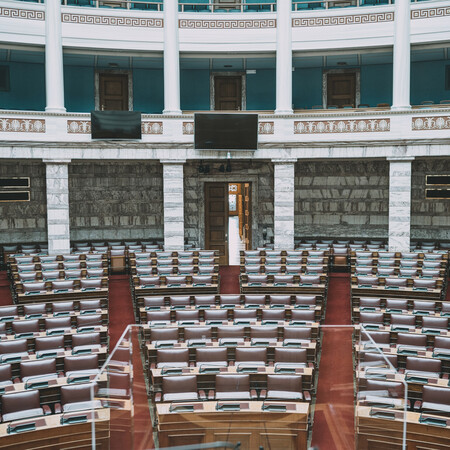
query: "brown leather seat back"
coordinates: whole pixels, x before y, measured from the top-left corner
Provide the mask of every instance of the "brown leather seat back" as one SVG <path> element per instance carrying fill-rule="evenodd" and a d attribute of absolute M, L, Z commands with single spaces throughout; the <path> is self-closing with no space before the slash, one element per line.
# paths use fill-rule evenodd
<path fill-rule="evenodd" d="M 427 343 L 427 337 L 425 334 L 403 333 L 398 333 L 397 338 L 397 345 L 410 345 L 417 346 L 426 347 Z"/>
<path fill-rule="evenodd" d="M 62 334 L 57 336 L 36 337 L 35 342 L 35 351 L 50 350 L 59 349 L 64 350 L 64 337 Z"/>
<path fill-rule="evenodd" d="M 45 321 L 45 327 L 47 330 L 56 329 L 60 329 L 71 328 L 71 318 L 69 317 L 56 317 L 52 318 L 46 318 Z"/>
<path fill-rule="evenodd" d="M 163 377 L 163 386 L 162 386 L 164 394 L 173 393 L 188 393 L 197 392 L 197 379 L 196 375 L 179 376 Z"/>
<path fill-rule="evenodd" d="M 257 317 L 257 313 L 256 309 L 238 309 L 234 310 L 234 319 L 255 319 L 255 321 Z"/>
<path fill-rule="evenodd" d="M 27 410 L 31 409 L 40 408 L 40 396 L 38 390 L 27 390 L 25 391 L 12 393 L 3 395 L 1 399 L 2 407 L 2 414 L 4 414 Z"/>
<path fill-rule="evenodd" d="M 278 310 L 274 309 L 263 309 L 262 312 L 262 320 L 271 320 L 284 321 L 285 319 L 285 310 L 283 309 Z"/>
<path fill-rule="evenodd" d="M 306 349 L 290 348 L 275 348 L 275 362 L 277 363 L 281 362 L 288 363 L 307 363 L 307 353 Z"/>
<path fill-rule="evenodd" d="M 245 327 L 243 326 L 234 326 L 230 327 L 224 326 L 222 327 L 223 326 L 217 328 L 217 337 L 220 338 L 244 338 L 245 336 Z"/>
<path fill-rule="evenodd" d="M 84 370 L 90 370 L 99 368 L 98 359 L 98 354 L 88 354 L 90 355 L 74 356 L 65 356 L 64 362 L 65 372 L 71 371 Z"/>
<path fill-rule="evenodd" d="M 79 402 L 88 402 L 94 400 L 92 393 L 95 394 L 98 390 L 98 385 L 95 383 L 85 383 L 81 384 L 77 384 L 67 385 L 61 386 L 61 401 L 62 405 Z M 91 391 L 93 387 L 93 392 Z"/>
<path fill-rule="evenodd" d="M 292 320 L 309 321 L 315 321 L 315 311 L 313 310 L 292 310 L 291 312 L 291 316 Z"/>
<path fill-rule="evenodd" d="M 302 375 L 267 375 L 267 391 L 286 391 L 300 393 L 302 392 Z"/>
<path fill-rule="evenodd" d="M 216 392 L 248 392 L 250 388 L 250 378 L 248 374 L 220 374 L 215 376 L 216 386 Z"/>
<path fill-rule="evenodd" d="M 227 347 L 221 348 L 196 348 L 196 363 L 203 362 L 227 362 L 228 358 Z"/>
<path fill-rule="evenodd" d="M 410 357 L 406 357 L 406 370 L 412 370 L 429 372 L 440 373 L 442 368 L 442 361 L 437 359 L 426 358 Z"/>
<path fill-rule="evenodd" d="M 157 349 L 157 363 L 172 362 L 184 362 L 189 364 L 189 349 L 185 348 L 178 348 L 174 349 Z"/>
<path fill-rule="evenodd" d="M 250 328 L 250 334 L 251 338 L 273 338 L 277 339 L 278 337 L 278 329 L 275 325 L 275 327 L 269 326 L 253 326 L 251 327 Z M 285 311 L 280 311 L 283 312 Z"/>
<path fill-rule="evenodd" d="M 211 327 L 186 327 L 184 330 L 184 337 L 185 341 L 189 339 L 210 339 L 212 338 L 212 334 Z"/>
<path fill-rule="evenodd" d="M 241 362 L 262 361 L 267 364 L 267 348 L 251 348 L 237 347 L 235 352 L 235 356 L 236 362 Z"/>
<path fill-rule="evenodd" d="M 285 327 L 284 330 L 284 339 L 311 339 L 312 335 L 312 329 L 308 327 Z"/>
<path fill-rule="evenodd" d="M 48 374 L 57 374 L 56 367 L 56 360 L 53 358 L 44 358 L 46 359 L 35 360 L 37 361 L 20 362 L 20 373 L 22 378 L 27 377 L 43 375 Z"/>
<path fill-rule="evenodd" d="M 171 340 L 178 341 L 179 336 L 178 332 L 178 328 L 153 328 L 149 331 L 151 331 L 151 342 L 160 341 Z"/>
<path fill-rule="evenodd" d="M 36 319 L 30 319 L 28 320 L 23 320 L 13 321 L 12 324 L 12 329 L 15 334 L 34 332 L 39 332 L 40 330 L 39 321 Z"/>
<path fill-rule="evenodd" d="M 204 311 L 204 316 L 205 320 L 227 320 L 228 318 L 228 311 L 225 309 L 220 309 L 222 310 L 216 309 L 208 309 Z"/>

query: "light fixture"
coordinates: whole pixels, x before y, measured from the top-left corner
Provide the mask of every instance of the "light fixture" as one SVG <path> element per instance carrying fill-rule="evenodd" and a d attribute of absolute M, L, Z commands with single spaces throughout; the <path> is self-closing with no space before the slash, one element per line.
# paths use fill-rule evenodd
<path fill-rule="evenodd" d="M 247 75 L 254 74 L 256 74 L 256 69 L 247 69 L 246 72 Z"/>
<path fill-rule="evenodd" d="M 223 68 L 232 68 L 233 66 L 228 64 L 223 66 L 225 67 Z"/>
<path fill-rule="evenodd" d="M 109 66 L 113 68 L 116 68 L 120 66 L 116 63 L 110 63 L 112 62 L 108 63 Z"/>
<path fill-rule="evenodd" d="M 227 152 L 227 160 L 226 169 L 225 169 L 228 173 L 232 172 L 231 161 L 231 153 L 229 152 Z"/>
<path fill-rule="evenodd" d="M 343 66 L 347 65 L 347 62 L 343 61 L 341 61 L 336 63 L 338 64 L 336 65 Z"/>

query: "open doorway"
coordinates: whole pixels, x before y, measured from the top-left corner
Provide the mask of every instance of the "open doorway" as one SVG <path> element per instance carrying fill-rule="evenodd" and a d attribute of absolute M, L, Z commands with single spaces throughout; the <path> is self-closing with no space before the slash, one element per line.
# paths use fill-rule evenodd
<path fill-rule="evenodd" d="M 220 265 L 239 265 L 240 250 L 251 249 L 251 183 L 243 182 L 234 183 L 224 182 L 219 183 L 205 183 L 205 248 L 219 251 L 219 261 Z"/>

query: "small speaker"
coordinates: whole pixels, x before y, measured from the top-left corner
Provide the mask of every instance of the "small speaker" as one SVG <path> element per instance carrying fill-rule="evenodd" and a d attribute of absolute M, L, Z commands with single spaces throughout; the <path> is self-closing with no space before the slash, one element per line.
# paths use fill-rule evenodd
<path fill-rule="evenodd" d="M 10 81 L 9 66 L 0 66 L 0 91 L 9 91 L 10 89 Z"/>

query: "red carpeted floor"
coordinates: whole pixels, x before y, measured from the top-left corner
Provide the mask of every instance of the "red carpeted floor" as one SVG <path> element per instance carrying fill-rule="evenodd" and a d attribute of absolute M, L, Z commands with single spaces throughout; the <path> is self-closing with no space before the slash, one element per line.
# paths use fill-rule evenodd
<path fill-rule="evenodd" d="M 352 346 L 352 328 L 332 327 L 336 325 L 351 325 L 350 294 L 350 279 L 349 274 L 332 274 L 329 281 L 326 314 L 323 331 L 322 348 L 319 371 L 312 440 L 312 445 L 321 450 L 341 450 L 354 448 L 354 404 Z"/>
<path fill-rule="evenodd" d="M 9 305 L 13 303 L 12 300 L 9 281 L 7 275 L 6 271 L 0 271 L 0 306 L 4 306 Z"/>
<path fill-rule="evenodd" d="M 224 266 L 220 268 L 219 272 L 220 278 L 220 294 L 239 294 L 240 292 L 239 278 L 240 270 L 240 266 Z"/>

